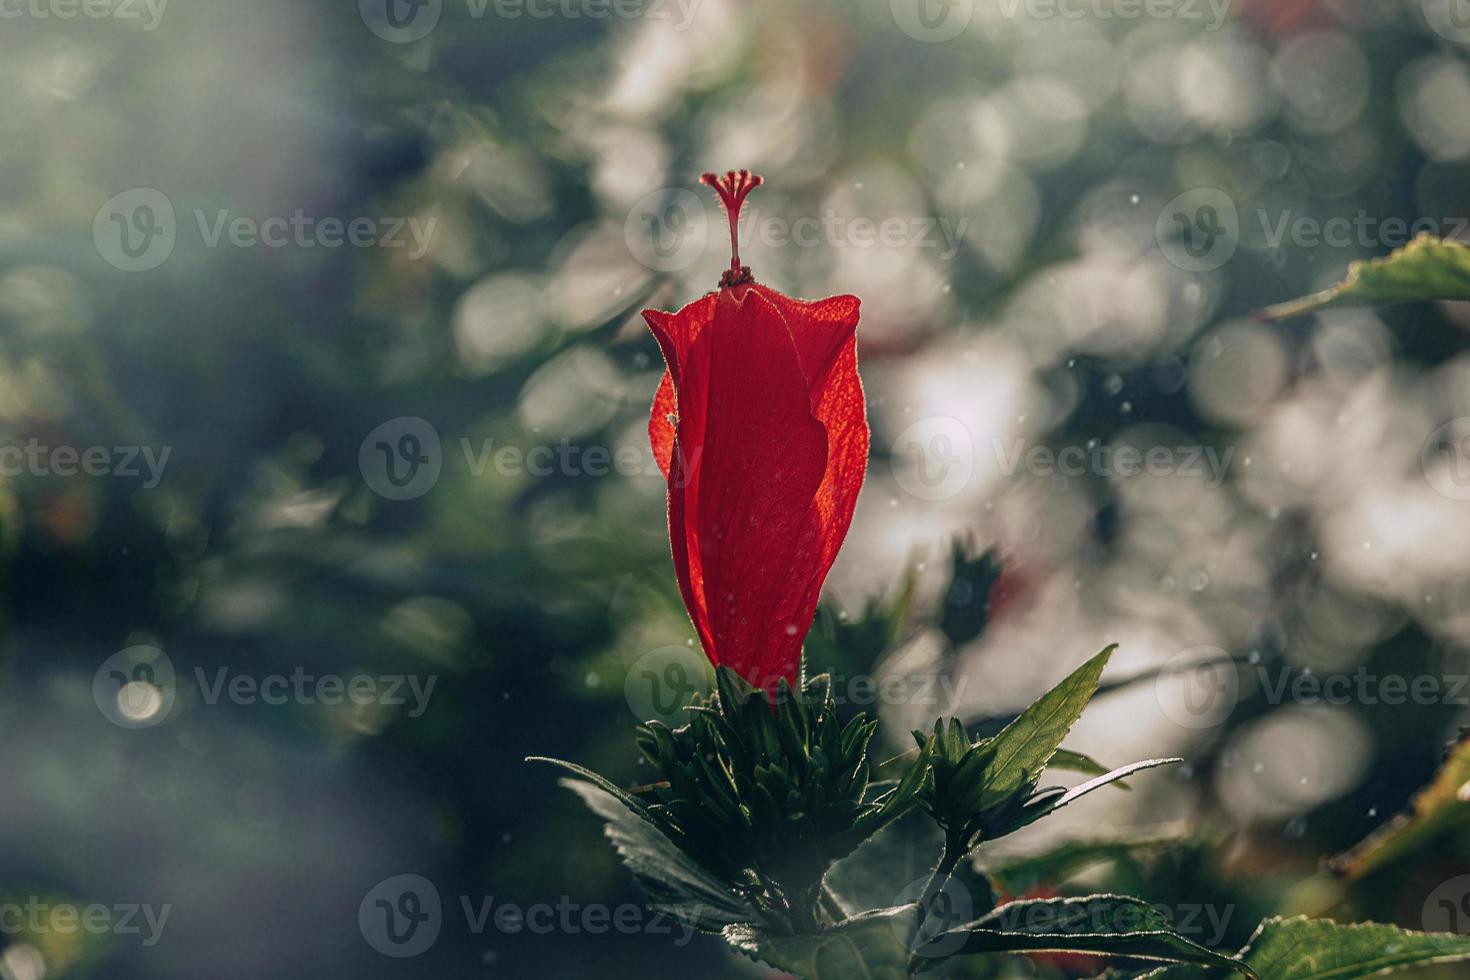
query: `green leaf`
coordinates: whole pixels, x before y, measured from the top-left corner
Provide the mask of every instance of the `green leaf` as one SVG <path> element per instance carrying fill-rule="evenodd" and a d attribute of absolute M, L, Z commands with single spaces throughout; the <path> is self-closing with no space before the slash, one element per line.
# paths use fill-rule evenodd
<path fill-rule="evenodd" d="M 722 933 L 729 944 L 752 958 L 809 980 L 908 980 L 910 953 L 908 941 L 914 927 L 917 906 L 908 905 L 863 913 L 819 933 L 795 936 L 776 935 L 749 925 L 731 925 Z"/>
<path fill-rule="evenodd" d="M 929 771 L 930 761 L 938 740 L 928 739 L 920 748 L 919 755 L 893 790 L 876 798 L 877 806 L 859 820 L 854 828 L 863 839 L 897 819 L 912 809 Z"/>
<path fill-rule="evenodd" d="M 1072 839 L 1039 853 L 994 857 L 989 848 L 981 849 L 978 868 L 993 879 L 1009 894 L 1021 894 L 1041 885 L 1059 883 L 1084 870 L 1103 863 L 1132 859 L 1142 854 L 1187 844 L 1187 831 L 1183 827 L 1173 835 L 1158 834 Z"/>
<path fill-rule="evenodd" d="M 1353 880 L 1419 849 L 1445 834 L 1470 825 L 1470 736 L 1465 736 L 1450 748 L 1445 761 L 1430 784 L 1414 796 L 1408 810 L 1374 832 L 1350 851 L 1328 863 L 1331 870 Z"/>
<path fill-rule="evenodd" d="M 1029 822 L 1051 813 L 1098 789 L 1121 780 L 1135 773 L 1160 766 L 1184 762 L 1182 758 L 1164 758 L 1139 761 L 1100 775 L 1077 786 L 1054 798 L 1045 799 L 1027 807 L 1027 817 Z"/>
<path fill-rule="evenodd" d="M 1262 923 L 1240 956 L 1266 980 L 1349 980 L 1421 966 L 1470 960 L 1470 937 L 1453 934 L 1414 933 L 1394 926 L 1372 923 L 1349 925 L 1301 917 L 1289 919 L 1272 918 Z M 1147 973 L 1148 980 L 1213 980 L 1215 974 L 1201 969 L 1173 967 Z"/>
<path fill-rule="evenodd" d="M 848 915 L 871 908 L 887 907 L 898 900 L 900 889 L 913 882 L 921 882 L 933 869 L 943 847 L 943 835 L 925 813 L 911 812 L 880 831 L 832 867 L 824 880 Z"/>
<path fill-rule="evenodd" d="M 1352 263 L 1345 278 L 1327 289 L 1295 300 L 1269 307 L 1259 315 L 1264 319 L 1276 319 L 1341 305 L 1412 300 L 1470 300 L 1470 247 L 1461 242 L 1422 235 L 1383 258 Z"/>
<path fill-rule="evenodd" d="M 980 797 L 974 811 L 987 810 L 1020 795 L 1030 793 L 1059 749 L 1061 743 L 1080 716 L 1096 690 L 1102 673 L 1117 646 L 1110 645 L 1033 704 L 995 736 L 990 744 L 991 758 L 981 781 Z"/>
<path fill-rule="evenodd" d="M 1094 895 L 1080 898 L 1025 900 L 1002 905 L 984 917 L 939 936 L 930 946 L 940 948 L 953 937 L 963 935 L 964 941 L 954 954 L 1033 953 L 1077 953 L 1219 967 L 1254 977 L 1256 972 L 1237 959 L 1202 946 L 1173 931 L 1166 917 L 1151 904 L 1128 896 Z"/>
<path fill-rule="evenodd" d="M 1102 775 L 1110 771 L 1107 767 L 1088 756 L 1084 754 L 1065 749 L 1058 749 L 1051 761 L 1049 768 L 1079 773 L 1087 775 Z M 1120 784 L 1118 788 L 1122 789 L 1127 787 Z"/>
<path fill-rule="evenodd" d="M 605 821 L 604 832 L 649 899 L 650 907 L 666 912 L 701 931 L 716 932 L 730 924 L 755 920 L 759 915 L 745 900 L 696 863 L 659 829 L 632 809 L 619 797 L 595 785 L 572 779 L 561 779 L 560 784 L 576 793 L 594 813 Z"/>
<path fill-rule="evenodd" d="M 524 761 L 549 764 L 569 771 L 579 780 L 594 785 L 613 797 L 625 807 L 657 828 L 661 828 L 659 822 L 642 802 L 598 773 L 574 763 L 549 757 L 529 756 Z"/>

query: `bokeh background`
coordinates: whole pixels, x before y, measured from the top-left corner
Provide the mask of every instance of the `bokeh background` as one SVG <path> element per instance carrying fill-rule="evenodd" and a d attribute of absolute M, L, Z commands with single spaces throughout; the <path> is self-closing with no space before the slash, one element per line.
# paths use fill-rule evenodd
<path fill-rule="evenodd" d="M 1106 884 L 1170 904 L 1209 903 L 1237 946 L 1263 915 L 1296 912 L 1470 931 L 1470 849 L 1453 835 L 1355 885 L 1319 867 L 1406 805 L 1466 718 L 1470 592 L 1470 362 L 1463 306 L 1415 304 L 1259 322 L 1252 311 L 1323 286 L 1405 236 L 1388 218 L 1462 238 L 1470 208 L 1470 11 L 1461 0 L 1186 0 L 1158 5 L 988 0 L 393 1 L 7 0 L 0 12 L 0 422 L 0 571 L 5 605 L 0 631 L 0 977 L 762 977 L 770 972 L 641 914 L 622 930 L 500 928 L 502 905 L 633 906 L 639 899 L 591 815 L 527 754 L 558 755 L 637 783 L 633 723 L 665 709 L 660 683 L 701 677 L 667 555 L 661 485 L 646 444 L 647 410 L 662 364 L 637 311 L 676 307 L 713 287 L 729 258 L 721 215 L 699 172 L 749 166 L 767 179 L 750 200 L 741 255 L 761 281 L 796 296 L 860 295 L 860 354 L 875 438 L 867 484 L 808 646 L 812 669 L 910 680 L 878 705 L 888 754 L 942 711 L 977 723 L 1012 713 L 1109 641 L 1122 644 L 1101 697 L 1069 742 L 1112 764 L 1177 753 L 1189 764 L 1136 778 L 1133 793 L 1100 795 L 1008 844 L 1024 852 L 1071 833 L 1161 835 L 1173 840 L 1048 888 Z M 380 883 L 408 873 L 431 883 L 441 902 L 436 940 L 416 956 L 384 956 L 370 924 Z M 373 697 L 252 699 L 251 686 L 300 675 L 372 682 Z M 1013 960 L 956 967 L 972 976 L 1067 976 L 1077 963 Z M 1342 699 L 1280 693 L 1279 678 L 1369 677 Z M 68 929 L 37 905 L 104 909 L 105 929 Z M 1415 704 L 1372 695 L 1386 676 L 1439 685 Z M 1117 449 L 1166 450 L 1140 473 Z M 1352 224 L 1327 242 L 1310 229 L 1334 217 Z"/>

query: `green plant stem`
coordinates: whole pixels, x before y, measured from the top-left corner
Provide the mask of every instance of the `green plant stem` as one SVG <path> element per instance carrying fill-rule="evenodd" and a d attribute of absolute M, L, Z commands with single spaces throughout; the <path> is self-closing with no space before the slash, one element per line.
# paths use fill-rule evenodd
<path fill-rule="evenodd" d="M 918 901 L 915 931 L 916 940 L 920 934 L 926 917 L 935 899 L 953 875 L 959 863 L 971 849 L 963 842 L 967 835 L 951 832 L 946 834 L 946 841 L 943 856 L 926 883 Z"/>
<path fill-rule="evenodd" d="M 807 934 L 819 931 L 820 927 L 817 914 L 821 888 L 820 883 L 810 889 L 803 889 L 792 903 L 790 908 L 793 927 L 796 934 Z"/>

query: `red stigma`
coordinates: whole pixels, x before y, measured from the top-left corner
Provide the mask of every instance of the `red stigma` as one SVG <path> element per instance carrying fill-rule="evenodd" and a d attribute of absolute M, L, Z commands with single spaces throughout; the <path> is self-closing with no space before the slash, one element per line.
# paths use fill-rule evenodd
<path fill-rule="evenodd" d="M 730 229 L 732 256 L 730 268 L 722 276 L 719 284 L 722 289 L 753 282 L 750 267 L 741 265 L 738 250 L 738 227 L 739 215 L 748 194 L 763 183 L 763 178 L 743 169 L 738 171 L 731 170 L 722 176 L 707 172 L 701 176 L 701 183 L 712 187 L 718 195 L 727 213 Z"/>

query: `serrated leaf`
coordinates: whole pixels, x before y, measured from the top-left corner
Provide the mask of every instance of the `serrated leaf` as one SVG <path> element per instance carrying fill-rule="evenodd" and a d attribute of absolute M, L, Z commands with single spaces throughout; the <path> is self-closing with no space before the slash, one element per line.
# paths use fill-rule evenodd
<path fill-rule="evenodd" d="M 574 779 L 561 779 L 559 783 L 577 794 L 595 814 L 605 820 L 604 831 L 625 865 L 648 896 L 650 907 L 670 914 L 700 931 L 717 932 L 729 925 L 758 919 L 758 913 L 737 894 L 694 861 L 658 828 L 627 806 L 622 799 L 596 785 Z"/>
<path fill-rule="evenodd" d="M 944 837 L 926 814 L 911 812 L 882 829 L 830 869 L 824 881 L 848 915 L 868 909 L 889 906 L 898 899 L 898 890 L 911 883 L 923 880 L 933 869 L 942 849 Z"/>
<path fill-rule="evenodd" d="M 1269 307 L 1259 315 L 1264 319 L 1276 319 L 1341 305 L 1414 300 L 1470 300 L 1470 247 L 1461 242 L 1424 235 L 1382 258 L 1352 263 L 1345 278 L 1329 288 L 1295 300 Z"/>
<path fill-rule="evenodd" d="M 1042 800 L 1027 807 L 1025 815 L 1028 823 L 1053 812 L 1100 788 L 1119 781 L 1135 773 L 1164 765 L 1180 763 L 1184 761 L 1181 757 L 1145 760 L 1133 763 L 1098 776 L 1062 793 L 1053 799 Z"/>
<path fill-rule="evenodd" d="M 1443 835 L 1470 825 L 1470 737 L 1464 737 L 1450 748 L 1445 761 L 1431 783 L 1414 796 L 1408 810 L 1374 832 L 1347 853 L 1333 859 L 1329 864 L 1332 871 L 1355 880 L 1420 848 Z"/>
<path fill-rule="evenodd" d="M 611 796 L 632 812 L 658 829 L 659 823 L 643 802 L 596 772 L 574 763 L 550 757 L 528 756 L 524 761 L 549 764 L 571 772 L 577 779 L 597 787 Z"/>
<path fill-rule="evenodd" d="M 1347 925 L 1302 917 L 1290 919 L 1267 919 L 1239 955 L 1266 980 L 1349 980 L 1434 964 L 1470 960 L 1470 937 L 1453 934 L 1414 933 L 1394 926 L 1374 923 Z M 1214 974 L 1202 969 L 1173 967 L 1147 973 L 1147 980 L 1213 980 Z"/>
<path fill-rule="evenodd" d="M 906 937 L 912 934 L 917 906 L 909 905 L 863 913 L 821 932 L 809 935 L 783 936 L 772 934 L 749 925 L 731 925 L 722 934 L 729 944 L 752 958 L 809 980 L 909 980 L 908 964 L 911 954 Z"/>
<path fill-rule="evenodd" d="M 984 775 L 976 811 L 989 808 L 1032 790 L 1097 689 L 1101 675 L 1116 647 L 1110 645 L 1040 698 L 995 736 L 991 744 L 991 762 Z"/>
<path fill-rule="evenodd" d="M 954 955 L 1010 952 L 1076 953 L 1212 966 L 1255 978 L 1255 971 L 1239 960 L 1196 943 L 1173 931 L 1165 915 L 1147 902 L 1126 896 L 1095 895 L 1080 898 L 1025 900 L 1004 904 L 981 918 L 941 935 L 930 946 L 940 948 L 953 936 L 965 937 Z"/>

